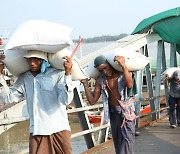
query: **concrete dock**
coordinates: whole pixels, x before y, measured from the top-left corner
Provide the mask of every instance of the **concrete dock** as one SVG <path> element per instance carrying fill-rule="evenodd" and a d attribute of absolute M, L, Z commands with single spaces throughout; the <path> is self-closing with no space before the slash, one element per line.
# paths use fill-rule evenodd
<path fill-rule="evenodd" d="M 151 122 L 150 124 L 139 129 L 138 130 L 140 133 L 140 135 L 136 137 L 134 147 L 134 154 L 156 154 L 154 153 L 163 154 L 180 154 L 180 127 L 174 128 L 170 128 L 168 120 L 168 116 L 164 117 L 164 118 L 154 122 Z M 99 145 L 80 154 L 115 154 L 115 152 L 112 139 L 110 140 L 105 143 Z"/>

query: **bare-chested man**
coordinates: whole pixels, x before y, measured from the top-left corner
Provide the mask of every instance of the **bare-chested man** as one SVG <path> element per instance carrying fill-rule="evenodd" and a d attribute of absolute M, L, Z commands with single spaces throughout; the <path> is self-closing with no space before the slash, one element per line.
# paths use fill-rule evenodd
<path fill-rule="evenodd" d="M 135 130 L 135 126 L 134 121 L 128 121 L 121 127 L 123 122 L 122 109 L 119 104 L 118 100 L 125 100 L 129 99 L 127 95 L 127 89 L 133 87 L 132 73 L 128 71 L 127 67 L 126 66 L 124 57 L 120 56 L 115 56 L 114 59 L 121 67 L 122 68 L 122 72 L 120 72 L 116 70 L 108 63 L 107 59 L 103 56 L 99 56 L 95 58 L 94 63 L 94 67 L 97 68 L 101 75 L 96 79 L 95 88 L 93 92 L 91 92 L 88 85 L 88 80 L 86 79 L 80 81 L 83 83 L 86 95 L 89 102 L 92 105 L 96 103 L 100 97 L 101 93 L 102 94 L 105 116 L 105 121 L 106 123 L 110 119 L 112 134 L 115 147 L 116 154 L 132 154 L 133 152 L 133 147 Z"/>

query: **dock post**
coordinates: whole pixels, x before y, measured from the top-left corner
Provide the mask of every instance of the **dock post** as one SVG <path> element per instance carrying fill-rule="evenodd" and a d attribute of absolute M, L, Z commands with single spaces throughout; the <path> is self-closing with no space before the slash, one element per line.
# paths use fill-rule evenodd
<path fill-rule="evenodd" d="M 152 77 L 150 64 L 147 64 L 145 71 L 146 70 L 147 85 L 149 96 L 149 98 L 153 98 L 154 97 L 153 92 L 153 90 Z M 155 109 L 154 99 L 150 99 L 150 103 L 151 111 L 154 111 Z M 145 56 L 149 57 L 149 55 L 147 45 L 145 47 Z"/>
<path fill-rule="evenodd" d="M 176 52 L 176 47 L 174 43 L 171 43 L 170 48 L 170 67 L 177 67 L 177 63 Z"/>
<path fill-rule="evenodd" d="M 86 114 L 84 114 L 84 111 L 79 112 L 78 113 L 77 112 L 78 116 L 81 127 L 83 131 L 86 130 L 92 129 L 91 128 L 91 126 L 88 120 L 88 118 Z M 73 100 L 76 108 L 78 108 L 83 107 L 83 103 L 81 95 L 79 89 L 77 89 L 77 86 L 74 90 L 74 98 Z M 84 136 L 86 143 L 88 149 L 89 149 L 95 146 L 94 140 L 93 139 L 92 134 L 88 134 L 84 135 Z"/>
<path fill-rule="evenodd" d="M 138 72 L 137 70 L 137 85 L 138 93 L 136 97 L 137 100 L 139 100 L 139 102 L 136 102 L 135 107 L 135 112 L 137 116 L 140 115 L 141 103 L 141 101 L 140 101 L 142 98 L 142 92 L 143 78 L 143 70 L 139 70 Z M 138 117 L 136 121 L 136 127 L 140 127 L 140 117 Z M 141 53 L 144 53 L 144 48 L 143 46 L 140 50 Z"/>
<path fill-rule="evenodd" d="M 159 111 L 158 112 L 154 114 L 152 114 L 152 119 L 153 121 L 160 118 L 160 114 L 159 110 L 160 108 L 160 104 L 159 100 L 160 92 L 161 78 L 160 80 L 161 71 L 162 53 L 164 41 L 160 40 L 159 42 L 158 40 L 157 56 L 157 67 L 156 65 L 157 69 L 156 72 L 156 76 L 155 91 L 155 98 L 156 96 L 155 100 L 154 104 L 155 102 L 155 109 Z"/>
<path fill-rule="evenodd" d="M 162 57 L 162 72 L 164 72 L 167 68 L 166 60 L 165 49 L 164 45 L 163 44 Z M 168 101 L 169 97 L 169 93 L 168 86 L 167 82 L 164 80 L 164 87 L 166 102 L 166 107 L 170 106 L 169 105 Z M 167 114 L 169 111 L 169 109 L 167 109 Z"/>

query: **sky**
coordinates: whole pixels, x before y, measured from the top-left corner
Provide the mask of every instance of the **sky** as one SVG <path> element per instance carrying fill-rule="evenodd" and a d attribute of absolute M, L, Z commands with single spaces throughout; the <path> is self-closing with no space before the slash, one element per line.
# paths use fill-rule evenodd
<path fill-rule="evenodd" d="M 13 30 L 15 30 L 17 26 L 26 21 L 31 20 L 45 20 L 65 25 L 71 27 L 73 30 L 71 34 L 71 39 L 76 39 L 80 36 L 83 38 L 87 38 L 105 35 L 118 35 L 122 33 L 130 34 L 142 20 L 149 17 L 164 11 L 178 7 L 180 7 L 180 0 L 0 0 L 0 35 L 11 34 Z"/>

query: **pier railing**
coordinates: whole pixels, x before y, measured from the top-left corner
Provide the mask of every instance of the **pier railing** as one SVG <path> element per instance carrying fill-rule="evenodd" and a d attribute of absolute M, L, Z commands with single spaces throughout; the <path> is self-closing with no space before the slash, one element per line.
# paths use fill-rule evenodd
<path fill-rule="evenodd" d="M 79 132 L 75 133 L 71 135 L 71 138 L 75 138 L 77 137 L 84 136 L 86 143 L 88 149 L 93 147 L 103 142 L 107 141 L 108 137 L 110 124 L 104 124 L 103 121 L 103 116 L 102 116 L 100 125 L 96 126 L 96 127 L 89 122 L 88 116 L 86 111 L 94 110 L 98 110 L 101 109 L 102 111 L 103 106 L 102 104 L 98 104 L 90 106 L 85 106 L 80 93 L 77 88 L 73 91 L 75 92 L 75 96 L 74 100 L 75 108 L 69 109 L 67 110 L 68 114 L 77 113 L 82 130 Z M 27 114 L 26 103 L 25 101 L 19 102 L 21 103 L 16 104 L 7 110 L 5 110 L 0 113 L 0 129 L 1 133 L 9 129 L 9 128 L 22 121 L 28 120 L 29 118 Z M 168 109 L 168 106 L 167 106 L 145 114 L 139 114 L 137 115 L 137 119 L 146 116 L 163 111 Z M 148 104 L 147 101 L 154 100 L 161 97 L 166 97 L 163 95 L 160 96 L 152 98 L 145 98 L 140 100 L 136 100 L 136 103 L 143 103 L 141 102 Z M 98 134 L 95 140 L 94 136 L 94 133 Z M 14 111 L 16 111 L 16 114 L 14 114 Z M 14 115 L 18 115 L 15 118 Z"/>

